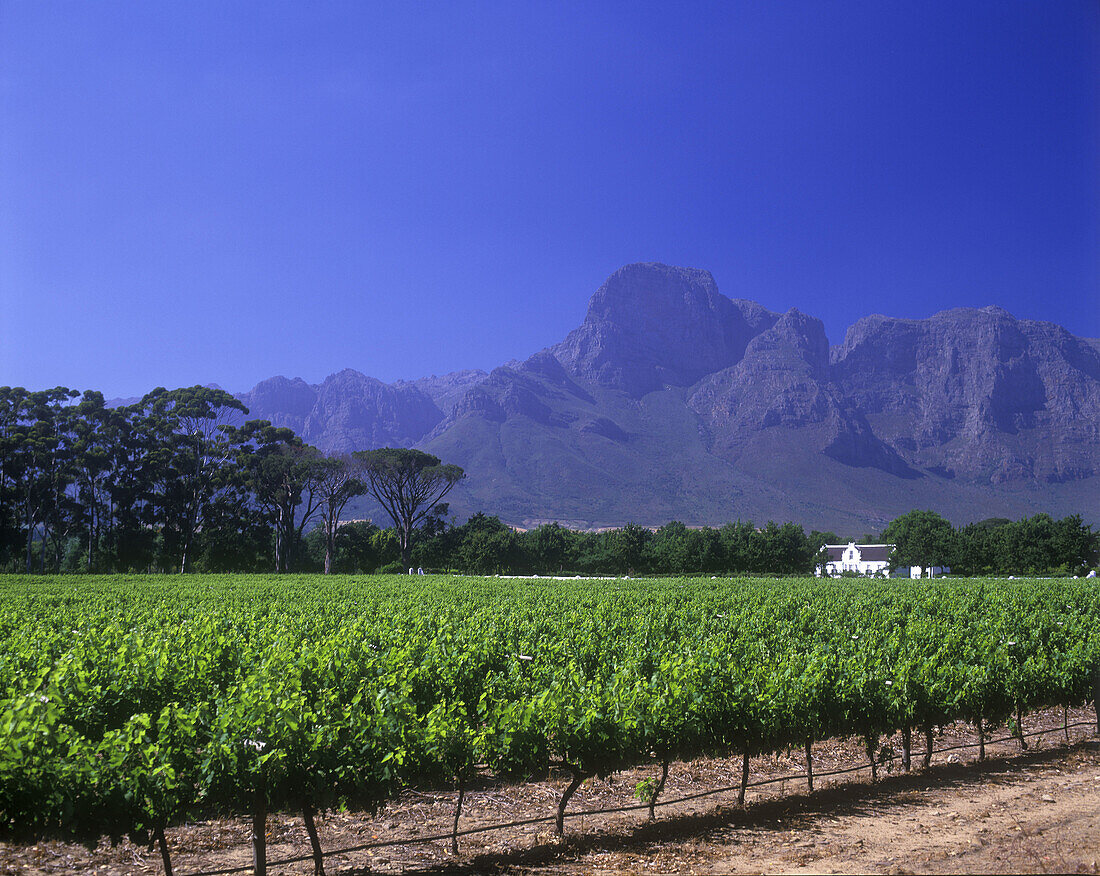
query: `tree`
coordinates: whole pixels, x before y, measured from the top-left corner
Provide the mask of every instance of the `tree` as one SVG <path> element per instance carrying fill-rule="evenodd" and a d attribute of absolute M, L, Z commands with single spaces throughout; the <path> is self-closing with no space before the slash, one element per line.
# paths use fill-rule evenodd
<path fill-rule="evenodd" d="M 324 527 L 325 543 L 324 574 L 331 574 L 334 570 L 336 535 L 343 509 L 351 498 L 367 493 L 367 486 L 361 479 L 360 464 L 351 456 L 341 455 L 324 458 L 317 463 L 316 487 L 317 493 L 321 500 L 320 511 Z"/>
<path fill-rule="evenodd" d="M 541 525 L 520 537 L 524 548 L 530 560 L 532 570 L 538 573 L 547 573 L 560 572 L 569 559 L 574 538 L 572 533 L 556 522 Z"/>
<path fill-rule="evenodd" d="M 140 403 L 116 410 L 109 424 L 110 474 L 107 485 L 108 505 L 106 544 L 115 568 L 121 571 L 149 570 L 153 565 L 157 530 L 162 528 L 158 505 L 159 488 L 164 480 L 162 473 L 167 467 L 168 452 L 164 448 L 163 424 L 155 417 L 146 414 L 144 406 Z"/>
<path fill-rule="evenodd" d="M 1051 544 L 1052 567 L 1063 569 L 1068 573 L 1084 572 L 1096 562 L 1095 538 L 1090 525 L 1084 524 L 1080 514 L 1075 514 L 1055 521 Z"/>
<path fill-rule="evenodd" d="M 47 542 L 52 535 L 59 566 L 61 541 L 70 522 L 71 503 L 67 494 L 73 479 L 73 437 L 72 428 L 75 417 L 69 402 L 80 394 L 63 386 L 54 389 L 24 394 L 19 408 L 14 414 L 17 423 L 12 435 L 16 452 L 9 461 L 18 486 L 26 541 L 25 563 L 27 572 L 32 571 L 32 550 L 35 533 L 40 534 L 40 571 L 45 572 Z"/>
<path fill-rule="evenodd" d="M 606 537 L 607 549 L 612 569 L 617 574 L 633 574 L 646 571 L 647 548 L 654 534 L 648 529 L 630 522 L 623 527 L 609 532 Z"/>
<path fill-rule="evenodd" d="M 317 484 L 323 472 L 320 450 L 306 444 L 288 428 L 274 426 L 267 420 L 254 420 L 246 422 L 235 436 L 240 448 L 238 464 L 256 501 L 274 528 L 274 563 L 276 572 L 286 572 L 291 569 L 306 525 L 320 510 L 321 498 Z"/>
<path fill-rule="evenodd" d="M 225 477 L 235 455 L 230 421 L 249 411 L 242 403 L 224 390 L 195 386 L 169 391 L 159 387 L 143 398 L 140 404 L 154 428 L 159 432 L 164 453 L 160 496 L 163 530 L 169 554 L 178 554 L 179 572 L 187 573 L 196 536 L 201 531 L 219 490 L 226 486 Z"/>
<path fill-rule="evenodd" d="M 719 529 L 720 551 L 722 558 L 723 571 L 734 573 L 750 571 L 753 557 L 753 546 L 756 534 L 752 521 L 739 521 L 735 523 L 727 523 Z"/>
<path fill-rule="evenodd" d="M 673 574 L 700 570 L 698 569 L 689 569 L 690 561 L 690 533 L 684 523 L 677 521 L 672 521 L 657 529 L 648 545 L 652 567 L 658 573 Z"/>
<path fill-rule="evenodd" d="M 399 552 L 396 535 L 392 529 L 381 529 L 371 521 L 356 521 L 345 523 L 339 527 L 336 537 L 338 571 L 352 573 L 373 573 L 397 561 Z"/>
<path fill-rule="evenodd" d="M 699 529 L 689 529 L 682 522 L 672 521 L 657 530 L 648 544 L 649 564 L 652 571 L 665 574 L 679 574 L 718 571 L 722 563 L 719 531 L 706 527 Z"/>
<path fill-rule="evenodd" d="M 77 417 L 74 423 L 74 468 L 78 500 L 77 515 L 83 518 L 86 556 L 86 571 L 92 572 L 101 544 L 102 534 L 110 514 L 108 486 L 112 473 L 111 447 L 112 431 L 112 420 L 117 418 L 117 414 L 106 407 L 102 392 L 86 391 L 76 409 Z"/>
<path fill-rule="evenodd" d="M 22 489 L 25 460 L 23 450 L 24 437 L 22 424 L 29 393 L 24 388 L 3 386 L 0 390 L 0 560 L 6 566 L 14 567 L 15 560 L 20 555 L 22 546 Z"/>
<path fill-rule="evenodd" d="M 416 543 L 411 554 L 411 566 L 438 569 L 451 568 L 459 531 L 455 526 L 448 521 L 449 503 L 440 501 L 419 526 L 415 539 Z M 391 527 L 383 531 L 392 539 L 392 557 L 387 553 L 386 564 L 396 569 L 401 566 L 400 545 L 397 531 Z"/>
<path fill-rule="evenodd" d="M 354 453 L 367 480 L 367 491 L 379 502 L 392 520 L 400 541 L 403 567 L 409 568 L 411 553 L 416 527 L 429 516 L 432 510 L 466 474 L 456 465 L 443 465 L 438 457 L 419 450 L 396 448 L 385 448 Z"/>
<path fill-rule="evenodd" d="M 951 565 L 953 571 L 968 576 L 987 575 L 1002 572 L 1002 561 L 1006 556 L 1006 549 L 1012 530 L 1012 522 L 1006 518 L 987 518 L 987 519 L 961 527 L 956 534 L 956 546 Z"/>
<path fill-rule="evenodd" d="M 841 544 L 846 543 L 834 531 L 819 531 L 814 528 L 807 537 L 810 546 L 815 552 L 827 544 Z"/>
<path fill-rule="evenodd" d="M 467 522 L 453 531 L 452 536 L 454 540 L 453 561 L 462 571 L 475 574 L 489 574 L 513 571 L 519 559 L 519 539 L 515 532 L 495 516 L 489 516 L 479 512 L 471 517 Z"/>
<path fill-rule="evenodd" d="M 806 574 L 811 571 L 817 552 L 813 548 L 800 525 L 788 522 L 780 526 L 770 520 L 761 531 L 755 533 L 751 543 L 755 546 L 753 571 L 774 574 Z"/>
<path fill-rule="evenodd" d="M 934 511 L 914 510 L 892 521 L 884 530 L 883 537 L 886 542 L 896 545 L 891 556 L 891 569 L 900 566 L 919 566 L 923 568 L 948 565 L 954 552 L 956 537 L 955 531 L 948 521 Z"/>

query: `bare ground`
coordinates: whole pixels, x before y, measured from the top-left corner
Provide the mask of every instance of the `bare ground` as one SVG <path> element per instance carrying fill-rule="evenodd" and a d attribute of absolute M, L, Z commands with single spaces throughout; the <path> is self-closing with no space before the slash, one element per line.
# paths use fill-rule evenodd
<path fill-rule="evenodd" d="M 554 835 L 552 821 L 461 836 L 459 855 L 450 854 L 450 840 L 416 841 L 450 832 L 456 795 L 453 791 L 410 792 L 376 816 L 334 812 L 317 822 L 322 844 L 327 850 L 387 841 L 394 845 L 326 857 L 328 874 L 417 873 L 561 874 L 650 872 L 725 873 L 932 873 L 1096 872 L 1100 856 L 1100 749 L 1093 710 L 1070 710 L 1069 723 L 1088 722 L 1064 733 L 1062 709 L 1025 717 L 1025 731 L 1050 730 L 1023 752 L 1015 740 L 988 745 L 986 762 L 978 763 L 976 748 L 936 754 L 929 769 L 919 767 L 924 741 L 915 738 L 913 772 L 905 775 L 897 758 L 881 767 L 874 784 L 859 740 L 820 742 L 813 747 L 814 793 L 807 793 L 802 752 L 752 759 L 750 781 L 780 780 L 750 789 L 745 807 L 737 806 L 735 790 L 659 807 L 653 824 L 644 810 L 576 817 L 567 821 L 564 841 Z M 161 872 L 159 853 L 127 843 L 94 848 L 44 841 L 32 847 L 0 843 L 0 874 L 148 874 Z M 168 831 L 176 875 L 250 864 L 249 823 L 243 818 L 178 825 Z M 460 830 L 552 815 L 567 778 L 516 785 L 487 783 L 467 793 Z M 672 766 L 662 800 L 672 800 L 738 784 L 742 762 L 737 759 L 701 759 Z M 585 782 L 570 803 L 569 812 L 635 804 L 634 789 L 639 780 L 656 777 L 656 767 Z M 268 861 L 309 854 L 309 844 L 299 816 L 278 813 L 268 819 Z M 972 728 L 957 724 L 944 729 L 936 738 L 936 750 L 977 740 Z M 271 873 L 312 874 L 311 861 L 269 867 Z M 860 772 L 826 778 L 823 772 L 861 766 Z M 886 743 L 899 752 L 900 738 Z"/>

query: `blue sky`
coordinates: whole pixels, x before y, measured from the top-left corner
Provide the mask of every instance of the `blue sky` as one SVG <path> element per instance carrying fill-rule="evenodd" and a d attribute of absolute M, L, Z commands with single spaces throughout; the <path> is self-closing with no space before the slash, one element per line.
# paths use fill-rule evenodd
<path fill-rule="evenodd" d="M 1094 2 L 784 2 L 652 3 L 94 3 L 0 0 L 0 384 L 102 389 L 108 396 L 138 395 L 153 387 L 213 382 L 238 392 L 275 373 L 317 381 L 346 366 L 388 380 L 504 363 L 552 344 L 581 322 L 589 295 L 622 264 L 651 260 L 709 269 L 723 292 L 781 311 L 793 306 L 823 319 L 832 343 L 868 312 L 919 318 L 951 306 L 999 304 L 1020 317 L 1053 320 L 1082 336 L 1100 336 L 1100 4 Z"/>

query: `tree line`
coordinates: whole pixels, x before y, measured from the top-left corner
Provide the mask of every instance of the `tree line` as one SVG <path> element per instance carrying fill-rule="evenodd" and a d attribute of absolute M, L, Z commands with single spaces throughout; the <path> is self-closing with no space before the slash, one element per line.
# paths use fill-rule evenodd
<path fill-rule="evenodd" d="M 809 575 L 820 546 L 820 533 L 808 534 L 798 524 L 770 522 L 762 528 L 740 521 L 715 528 L 693 529 L 675 520 L 655 530 L 634 524 L 603 531 L 575 531 L 553 522 L 525 531 L 515 530 L 494 516 L 477 513 L 460 526 L 450 526 L 437 516 L 423 529 L 411 555 L 413 567 L 476 574 L 578 574 L 597 575 L 764 574 Z M 336 569 L 343 572 L 408 571 L 400 560 L 396 536 L 372 523 L 356 521 L 342 525 L 337 535 Z M 307 536 L 307 551 L 316 557 L 320 549 L 320 538 Z"/>
<path fill-rule="evenodd" d="M 62 387 L 32 392 L 20 387 L 0 387 L 0 571 L 122 571 L 291 571 L 310 565 L 304 546 L 306 533 L 319 532 L 324 540 L 323 569 L 333 569 L 337 531 L 349 500 L 370 493 L 391 514 L 403 559 L 409 560 L 412 535 L 440 499 L 464 476 L 462 470 L 421 451 L 387 448 L 351 454 L 327 455 L 303 442 L 293 431 L 262 420 L 245 420 L 246 406 L 224 390 L 196 386 L 171 390 L 157 388 L 132 405 L 109 407 L 99 391 L 79 392 Z"/>
<path fill-rule="evenodd" d="M 1016 521 L 1005 518 L 991 518 L 956 528 L 947 520 L 933 511 L 914 510 L 893 520 L 883 532 L 883 541 L 895 545 L 891 560 L 894 565 L 948 566 L 954 574 L 969 576 L 1002 575 L 1063 575 L 1082 574 L 1097 565 L 1100 537 L 1076 514 L 1056 520 L 1048 514 L 1042 513 Z"/>
<path fill-rule="evenodd" d="M 810 574 L 821 561 L 822 545 L 848 541 L 831 532 L 809 532 L 795 523 L 756 525 L 741 520 L 718 528 L 689 528 L 676 520 L 655 530 L 631 524 L 601 532 L 575 531 L 554 523 L 518 532 L 491 515 L 476 514 L 459 527 L 448 524 L 445 496 L 464 476 L 462 469 L 421 451 L 397 448 L 329 455 L 304 443 L 292 430 L 249 419 L 244 404 L 223 390 L 196 386 L 171 390 L 158 388 L 130 406 L 109 407 L 100 392 L 58 388 L 34 392 L 18 387 L 0 387 L 0 571 L 396 572 L 416 568 L 484 574 Z M 933 511 L 914 511 L 891 522 L 880 538 L 896 545 L 894 565 L 948 565 L 958 574 L 1072 574 L 1096 564 L 1097 537 L 1077 514 L 1057 521 L 1044 514 L 1016 522 L 996 518 L 956 529 Z M 391 527 L 343 519 L 349 502 L 360 495 L 371 495 L 386 511 Z"/>
<path fill-rule="evenodd" d="M 493 516 L 476 514 L 460 526 L 447 526 L 445 507 L 427 522 L 411 555 L 413 567 L 480 574 L 577 574 L 600 575 L 762 574 L 807 575 L 824 563 L 823 545 L 849 542 L 832 532 L 806 531 L 798 524 L 771 522 L 760 528 L 741 520 L 716 528 L 691 528 L 675 520 L 655 530 L 632 524 L 599 532 L 572 530 L 553 522 L 525 531 L 516 531 Z M 1014 522 L 1000 517 L 956 528 L 933 511 L 913 511 L 892 521 L 881 535 L 867 534 L 861 541 L 894 543 L 893 566 L 948 566 L 958 576 L 1083 574 L 1097 563 L 1098 536 L 1076 514 L 1057 520 L 1044 513 Z M 342 524 L 336 536 L 336 570 L 347 573 L 406 572 L 395 534 L 366 520 Z M 306 538 L 306 550 L 316 569 L 325 548 L 319 532 Z"/>
<path fill-rule="evenodd" d="M 110 408 L 99 391 L 78 392 L 63 387 L 35 392 L 0 386 L 0 569 L 8 571 L 207 571 L 406 571 L 411 567 L 487 573 L 575 572 L 597 574 L 708 572 L 808 573 L 819 545 L 797 525 L 732 523 L 719 529 L 690 529 L 675 521 L 656 531 L 633 525 L 603 532 L 578 532 L 553 524 L 518 533 L 494 517 L 476 514 L 460 527 L 447 524 L 444 497 L 465 473 L 421 451 L 391 448 L 330 456 L 304 443 L 293 431 L 262 420 L 245 420 L 247 407 L 224 390 L 196 386 L 174 390 L 156 389 L 134 404 Z M 391 527 L 343 519 L 349 502 L 359 495 L 370 495 L 386 510 Z"/>

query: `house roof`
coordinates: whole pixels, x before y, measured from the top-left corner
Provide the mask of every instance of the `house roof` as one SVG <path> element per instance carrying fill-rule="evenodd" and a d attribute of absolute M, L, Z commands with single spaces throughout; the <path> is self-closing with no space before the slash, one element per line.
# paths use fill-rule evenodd
<path fill-rule="evenodd" d="M 855 544 L 855 548 L 859 551 L 861 562 L 887 562 L 894 545 L 888 544 L 867 544 L 863 545 Z M 849 543 L 841 545 L 825 545 L 828 555 L 828 562 L 842 562 L 844 553 L 850 546 Z"/>
<path fill-rule="evenodd" d="M 878 544 L 876 545 L 867 545 L 857 546 L 860 551 L 862 559 L 867 562 L 885 562 L 889 560 L 889 556 L 894 546 L 885 544 Z"/>

